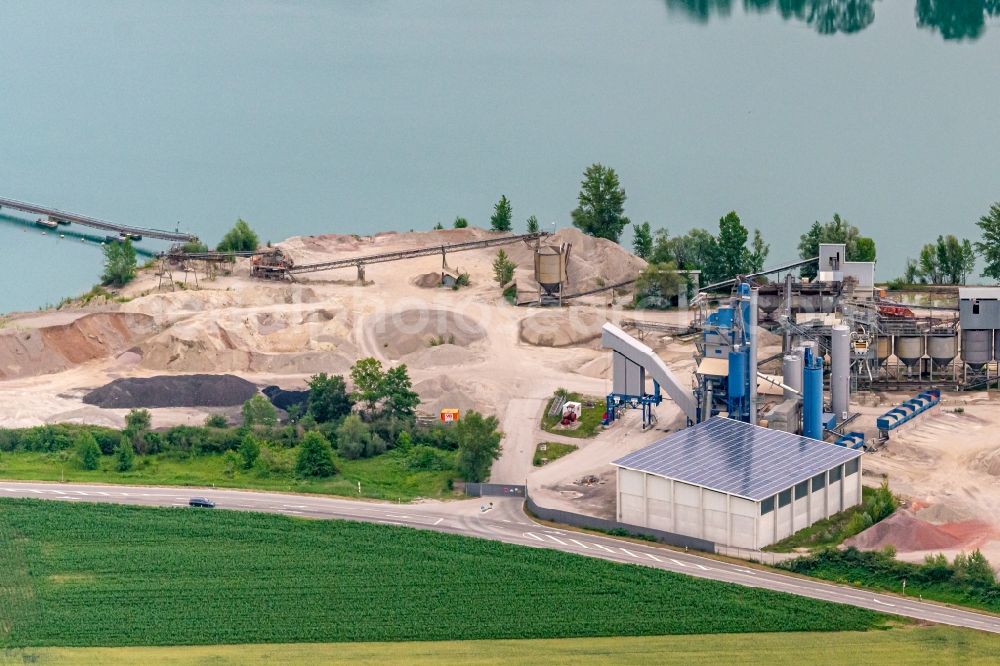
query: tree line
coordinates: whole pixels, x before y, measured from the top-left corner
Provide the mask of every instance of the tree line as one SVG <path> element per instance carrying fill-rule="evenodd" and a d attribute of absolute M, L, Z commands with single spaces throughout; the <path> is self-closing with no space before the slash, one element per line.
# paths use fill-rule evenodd
<path fill-rule="evenodd" d="M 349 390 L 344 376 L 321 373 L 310 378 L 307 402 L 289 407 L 285 421 L 280 421 L 278 411 L 264 395 L 256 394 L 242 406 L 242 425 L 230 425 L 222 415 L 210 415 L 203 426 L 178 426 L 154 431 L 150 411 L 141 408 L 128 412 L 124 429 L 69 424 L 47 425 L 23 429 L 0 430 L 0 451 L 67 452 L 80 469 L 95 470 L 105 467 L 127 473 L 142 463 L 145 456 L 160 454 L 179 456 L 223 455 L 228 476 L 241 469 L 255 472 L 258 476 L 285 475 L 303 479 L 329 477 L 338 473 L 336 458 L 350 460 L 375 457 L 394 449 L 405 455 L 407 467 L 415 471 L 454 471 L 466 481 L 485 481 L 493 462 L 499 455 L 502 435 L 497 418 L 469 411 L 451 426 L 418 424 L 415 411 L 420 403 L 404 364 L 386 369 L 376 358 L 359 359 L 349 371 L 353 390 Z"/>

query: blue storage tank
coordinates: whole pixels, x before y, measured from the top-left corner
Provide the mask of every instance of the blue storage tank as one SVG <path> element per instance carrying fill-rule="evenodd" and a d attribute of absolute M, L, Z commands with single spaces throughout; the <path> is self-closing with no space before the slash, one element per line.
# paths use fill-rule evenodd
<path fill-rule="evenodd" d="M 810 349 L 806 349 L 803 371 L 803 436 L 823 441 L 822 409 L 823 405 L 823 362 L 822 357 L 814 356 Z"/>

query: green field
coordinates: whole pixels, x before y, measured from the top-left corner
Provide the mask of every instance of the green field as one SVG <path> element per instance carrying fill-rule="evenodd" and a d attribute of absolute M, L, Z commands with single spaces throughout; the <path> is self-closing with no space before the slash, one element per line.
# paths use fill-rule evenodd
<path fill-rule="evenodd" d="M 548 414 L 555 398 L 550 399 L 546 404 L 541 423 L 542 429 L 551 433 L 574 438 L 591 438 L 600 432 L 605 406 L 603 398 L 588 397 L 574 392 L 566 394 L 567 400 L 584 403 L 578 426 L 574 428 L 563 428 L 560 424 L 561 416 Z M 595 405 L 589 408 L 585 406 L 589 401 Z"/>
<path fill-rule="evenodd" d="M 433 666 L 444 663 L 491 665 L 528 663 L 546 666 L 624 663 L 641 665 L 670 664 L 748 664 L 800 666 L 808 654 L 808 664 L 851 664 L 868 663 L 928 666 L 958 664 L 973 665 L 996 663 L 996 637 L 986 633 L 947 627 L 908 627 L 878 632 L 786 633 L 672 636 L 407 643 L 299 644 L 116 648 L 30 648 L 0 653 L 0 664 L 70 664 L 110 666 L 157 663 L 182 664 L 338 664 L 393 663 Z"/>
<path fill-rule="evenodd" d="M 208 454 L 182 458 L 168 454 L 157 454 L 138 457 L 136 468 L 127 472 L 117 472 L 112 456 L 104 456 L 98 470 L 83 470 L 67 452 L 29 452 L 21 451 L 0 453 L 0 477 L 13 480 L 27 480 L 211 487 L 225 487 L 324 494 L 358 497 L 358 481 L 361 485 L 360 497 L 404 501 L 420 497 L 445 498 L 455 495 L 448 488 L 448 481 L 455 473 L 448 471 L 426 471 L 409 469 L 404 453 L 394 450 L 372 458 L 349 460 L 336 456 L 339 473 L 331 478 L 298 479 L 291 474 L 258 475 L 257 471 L 236 469 L 231 475 L 226 473 L 224 455 Z M 292 465 L 292 450 L 279 452 L 290 459 L 288 464 Z"/>
<path fill-rule="evenodd" d="M 755 588 L 749 589 L 632 565 L 625 565 L 553 551 L 410 529 L 339 521 L 313 521 L 255 513 L 62 503 L 38 500 L 0 500 L 0 646 L 116 646 L 306 642 L 441 640 L 688 634 L 731 632 L 866 630 L 893 622 L 889 617 L 859 608 L 826 603 Z"/>
<path fill-rule="evenodd" d="M 578 447 L 574 445 L 555 442 L 544 442 L 537 445 L 533 458 L 533 465 L 538 467 L 556 460 L 577 450 Z"/>

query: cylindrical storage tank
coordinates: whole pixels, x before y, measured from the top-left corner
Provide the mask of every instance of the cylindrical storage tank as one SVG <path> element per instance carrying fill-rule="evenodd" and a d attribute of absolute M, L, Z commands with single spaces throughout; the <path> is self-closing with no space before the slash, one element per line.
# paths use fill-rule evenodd
<path fill-rule="evenodd" d="M 878 336 L 876 343 L 876 357 L 879 368 L 880 367 L 884 366 L 885 362 L 892 353 L 892 338 L 889 336 Z"/>
<path fill-rule="evenodd" d="M 729 351 L 728 394 L 730 398 L 743 398 L 746 394 L 746 365 L 747 353 L 744 351 Z"/>
<path fill-rule="evenodd" d="M 801 353 L 790 353 L 783 356 L 783 384 L 797 391 L 801 394 L 802 390 L 803 366 L 802 357 Z M 795 393 L 785 390 L 784 397 L 787 399 L 796 397 Z"/>
<path fill-rule="evenodd" d="M 810 352 L 805 359 L 803 377 L 803 435 L 818 440 L 823 440 L 822 418 L 823 396 L 823 366 L 821 358 L 813 357 Z"/>
<path fill-rule="evenodd" d="M 558 248 L 540 248 L 535 255 L 535 281 L 544 286 L 552 287 L 564 282 L 566 278 L 565 261 L 565 256 Z"/>
<path fill-rule="evenodd" d="M 838 422 L 846 418 L 849 408 L 850 372 L 850 329 L 843 325 L 832 326 L 831 345 L 831 403 L 834 414 Z"/>
<path fill-rule="evenodd" d="M 962 329 L 961 334 L 961 357 L 964 363 L 973 368 L 979 370 L 991 361 L 993 349 L 993 331 L 988 329 Z"/>
<path fill-rule="evenodd" d="M 924 355 L 925 345 L 923 336 L 897 336 L 895 342 L 895 350 L 897 358 L 905 365 L 910 368 L 918 364 L 920 360 Z"/>
<path fill-rule="evenodd" d="M 939 369 L 948 366 L 957 354 L 957 348 L 958 342 L 956 334 L 948 334 L 946 335 L 933 335 L 928 337 L 927 342 L 927 353 L 930 357 L 935 369 Z"/>

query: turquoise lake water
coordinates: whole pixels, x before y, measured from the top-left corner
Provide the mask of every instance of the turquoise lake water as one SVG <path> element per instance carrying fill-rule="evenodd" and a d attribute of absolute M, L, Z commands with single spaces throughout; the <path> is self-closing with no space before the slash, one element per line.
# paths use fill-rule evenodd
<path fill-rule="evenodd" d="M 127 2 L 123 1 L 4 3 L 0 8 L 0 195 L 137 225 L 191 230 L 213 244 L 240 215 L 271 241 L 299 234 L 424 229 L 461 215 L 483 226 L 501 193 L 511 198 L 518 227 L 533 213 L 546 225 L 568 225 L 583 168 L 595 161 L 616 167 L 628 194 L 627 215 L 680 234 L 693 226 L 716 226 L 719 216 L 735 208 L 749 227 L 760 227 L 773 247 L 769 263 L 795 258 L 797 237 L 813 221 L 839 213 L 878 241 L 880 278 L 898 275 L 906 258 L 941 232 L 976 237 L 975 222 L 1000 195 L 1000 3 L 916 0 L 750 0 L 422 2 L 372 1 Z M 100 247 L 0 218 L 0 237 L 8 247 L 0 310 L 31 309 L 86 290 L 97 280 L 101 266 Z"/>

